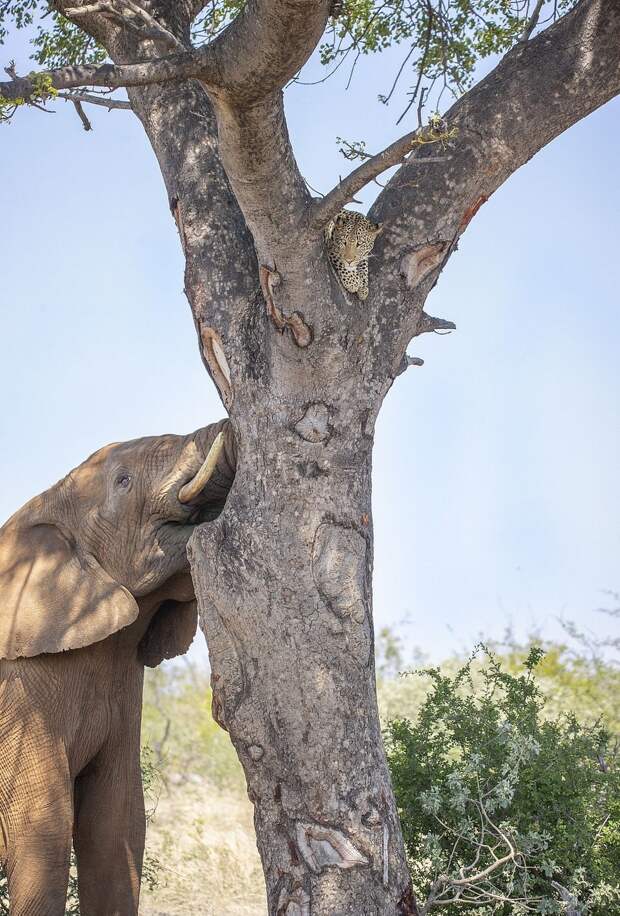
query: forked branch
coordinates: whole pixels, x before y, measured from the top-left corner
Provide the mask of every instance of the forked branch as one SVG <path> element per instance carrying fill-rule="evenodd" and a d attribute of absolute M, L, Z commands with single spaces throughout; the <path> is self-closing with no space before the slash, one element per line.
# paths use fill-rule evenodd
<path fill-rule="evenodd" d="M 156 41 L 162 41 L 167 45 L 176 50 L 183 50 L 184 46 L 175 35 L 171 32 L 144 8 L 131 0 L 97 0 L 92 3 L 87 3 L 77 7 L 65 8 L 63 12 L 64 16 L 78 23 L 85 16 L 100 14 L 119 20 L 137 32 L 141 38 L 147 38 Z"/>
<path fill-rule="evenodd" d="M 248 106 L 280 90 L 305 63 L 320 40 L 329 16 L 330 0 L 250 0 L 228 28 L 206 46 L 184 50 L 138 63 L 71 66 L 45 72 L 55 90 L 94 86 L 111 88 L 132 87 L 195 78 L 203 82 L 208 90 L 226 98 L 229 103 Z M 143 37 L 157 37 L 182 48 L 178 41 L 164 26 L 131 0 L 97 0 L 90 4 L 65 9 L 66 15 L 79 19 L 87 14 L 114 15 Z M 7 100 L 28 99 L 33 95 L 32 79 L 25 77 L 0 84 L 0 96 Z"/>

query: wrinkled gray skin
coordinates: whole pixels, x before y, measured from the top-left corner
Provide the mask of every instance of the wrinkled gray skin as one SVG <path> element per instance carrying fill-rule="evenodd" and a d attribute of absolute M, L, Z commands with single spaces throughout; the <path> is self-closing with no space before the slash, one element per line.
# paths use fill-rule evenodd
<path fill-rule="evenodd" d="M 63 916 L 72 838 L 77 854 L 81 916 L 131 916 L 137 914 L 145 825 L 140 769 L 140 732 L 143 668 L 186 651 L 196 631 L 196 607 L 185 547 L 196 525 L 220 513 L 233 479 L 236 455 L 230 424 L 224 421 L 187 436 L 163 436 L 108 446 L 96 453 L 56 485 L 23 507 L 0 530 L 0 859 L 8 874 L 12 916 Z M 183 486 L 195 477 L 219 431 L 224 432 L 224 444 L 210 482 L 187 504 L 178 499 Z"/>

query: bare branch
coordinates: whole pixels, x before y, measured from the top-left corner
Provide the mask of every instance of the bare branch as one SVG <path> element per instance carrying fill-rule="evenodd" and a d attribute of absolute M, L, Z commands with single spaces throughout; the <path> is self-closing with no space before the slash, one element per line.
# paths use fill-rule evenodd
<path fill-rule="evenodd" d="M 73 102 L 86 103 L 104 107 L 109 111 L 115 109 L 132 110 L 131 102 L 124 100 L 108 98 L 90 93 L 76 92 L 64 92 L 60 91 L 56 97 Z"/>
<path fill-rule="evenodd" d="M 81 121 L 85 131 L 91 131 L 93 126 L 85 113 L 80 100 L 76 98 L 72 98 L 74 99 L 70 99 L 74 106 L 77 114 Z"/>
<path fill-rule="evenodd" d="M 107 63 L 99 65 L 84 65 L 70 66 L 45 72 L 45 76 L 49 77 L 52 87 L 59 90 L 91 86 L 113 88 L 142 86 L 157 83 L 163 83 L 185 78 L 199 77 L 204 68 L 202 64 L 203 56 L 200 51 L 187 51 L 180 53 L 140 63 L 118 65 Z M 20 98 L 28 100 L 35 90 L 32 80 L 28 77 L 17 77 L 8 82 L 0 82 L 0 96 L 10 101 Z"/>
<path fill-rule="evenodd" d="M 527 43 L 539 20 L 541 11 L 544 4 L 545 0 L 537 0 L 535 8 L 532 14 L 527 21 L 522 34 L 518 43 Z"/>
<path fill-rule="evenodd" d="M 184 46 L 178 39 L 146 10 L 131 0 L 121 0 L 119 5 L 113 0 L 96 0 L 96 2 L 71 8 L 65 8 L 63 15 L 71 19 L 79 19 L 85 16 L 99 13 L 119 19 L 131 28 L 137 31 L 140 37 L 164 42 L 176 50 L 183 50 Z M 138 25 L 133 19 L 139 20 L 143 25 Z"/>
<path fill-rule="evenodd" d="M 443 127 L 437 130 L 431 127 L 413 131 L 393 143 L 380 153 L 367 157 L 361 165 L 346 177 L 330 192 L 314 205 L 310 217 L 311 228 L 320 229 L 367 184 L 388 169 L 406 160 L 414 149 L 426 145 L 439 142 L 444 143 L 455 136 Z M 417 164 L 424 165 L 430 162 L 438 162 L 437 157 L 411 160 Z"/>

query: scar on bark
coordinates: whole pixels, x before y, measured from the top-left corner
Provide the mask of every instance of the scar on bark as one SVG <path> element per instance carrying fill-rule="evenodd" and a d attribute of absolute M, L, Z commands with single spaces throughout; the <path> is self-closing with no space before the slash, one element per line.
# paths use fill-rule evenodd
<path fill-rule="evenodd" d="M 214 720 L 223 730 L 228 731 L 225 720 L 223 703 L 219 691 L 216 689 L 212 678 L 212 701 L 211 706 L 212 716 Z"/>
<path fill-rule="evenodd" d="M 263 757 L 264 753 L 262 746 L 256 744 L 252 744 L 248 746 L 248 753 L 251 759 L 255 762 L 259 761 Z"/>
<path fill-rule="evenodd" d="M 230 369 L 225 354 L 221 338 L 215 329 L 208 327 L 202 327 L 200 332 L 204 356 L 207 362 L 212 376 L 219 390 L 226 407 L 230 407 L 233 400 Z"/>
<path fill-rule="evenodd" d="M 282 888 L 278 901 L 276 916 L 310 916 L 311 912 L 310 906 L 311 900 L 309 895 L 303 887 L 297 886 L 290 891 L 286 888 Z"/>
<path fill-rule="evenodd" d="M 458 235 L 461 235 L 483 204 L 488 200 L 488 196 L 484 195 L 480 195 L 465 211 L 461 219 L 458 229 Z"/>
<path fill-rule="evenodd" d="M 401 262 L 401 270 L 408 288 L 412 289 L 419 285 L 430 273 L 440 266 L 448 246 L 447 241 L 439 241 L 415 249 L 404 256 Z"/>
<path fill-rule="evenodd" d="M 349 618 L 359 624 L 366 620 L 366 610 L 364 601 L 367 545 L 363 536 L 356 531 L 330 522 L 322 522 L 317 529 L 313 546 L 312 561 L 314 578 L 318 591 L 328 607 L 339 618 Z"/>
<path fill-rule="evenodd" d="M 187 241 L 179 199 L 176 197 L 170 198 L 170 208 L 174 219 L 176 223 L 180 238 L 183 252 L 186 253 L 187 245 Z"/>
<path fill-rule="evenodd" d="M 312 329 L 306 324 L 300 312 L 295 312 L 289 316 L 285 316 L 281 309 L 274 303 L 273 290 L 282 282 L 279 273 L 261 264 L 259 268 L 259 277 L 268 315 L 278 330 L 283 333 L 287 328 L 291 333 L 294 341 L 300 349 L 309 346 L 313 339 Z"/>
<path fill-rule="evenodd" d="M 300 852 L 307 865 L 314 873 L 318 874 L 326 867 L 335 865 L 343 869 L 369 865 L 369 861 L 342 832 L 336 829 L 317 824 L 298 822 L 296 826 L 296 841 Z"/>

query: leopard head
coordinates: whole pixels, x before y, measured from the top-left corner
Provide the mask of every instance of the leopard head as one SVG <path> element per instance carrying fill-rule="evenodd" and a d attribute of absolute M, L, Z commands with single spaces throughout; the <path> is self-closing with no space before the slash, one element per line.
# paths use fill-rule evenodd
<path fill-rule="evenodd" d="M 368 256 L 372 249 L 376 238 L 382 228 L 381 224 L 373 223 L 362 214 L 354 211 L 341 210 L 333 221 L 329 238 L 330 249 L 334 255 L 340 258 L 347 264 L 354 265 Z"/>

